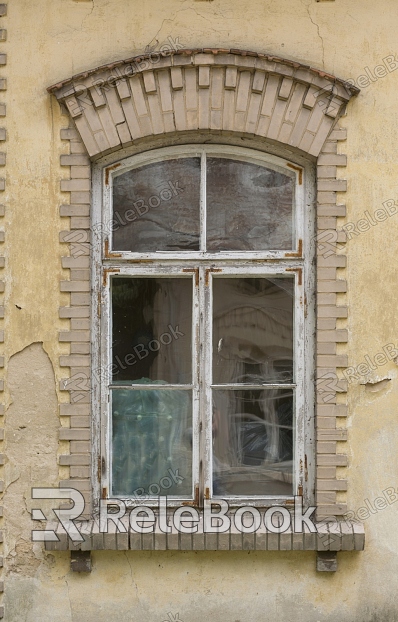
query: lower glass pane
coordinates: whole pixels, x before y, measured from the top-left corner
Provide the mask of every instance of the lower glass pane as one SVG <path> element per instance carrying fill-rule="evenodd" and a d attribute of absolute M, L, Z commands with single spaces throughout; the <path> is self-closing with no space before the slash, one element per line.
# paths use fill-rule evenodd
<path fill-rule="evenodd" d="M 235 390 L 213 389 L 213 492 L 214 496 L 293 495 L 293 448 L 294 444 L 293 423 L 293 389 L 283 389 L 254 390 L 250 389 Z"/>
<path fill-rule="evenodd" d="M 112 496 L 151 497 L 166 496 L 192 497 L 192 396 L 190 390 L 138 389 L 112 389 Z"/>

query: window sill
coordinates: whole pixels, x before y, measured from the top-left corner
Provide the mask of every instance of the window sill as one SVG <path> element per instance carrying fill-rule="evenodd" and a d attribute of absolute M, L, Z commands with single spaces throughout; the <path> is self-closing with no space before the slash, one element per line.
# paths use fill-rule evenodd
<path fill-rule="evenodd" d="M 46 529 L 55 531 L 60 541 L 45 541 L 45 551 L 88 550 L 207 550 L 211 551 L 222 550 L 274 550 L 336 551 L 364 550 L 365 542 L 364 528 L 362 524 L 354 521 L 338 522 L 332 525 L 327 525 L 323 522 L 315 523 L 318 533 L 294 533 L 290 530 L 280 534 L 266 532 L 264 527 L 259 529 L 255 534 L 243 534 L 237 531 L 233 525 L 228 532 L 218 534 L 214 533 L 203 533 L 202 522 L 198 527 L 198 534 L 185 534 L 177 532 L 174 527 L 171 534 L 166 534 L 158 530 L 150 534 L 141 534 L 131 531 L 125 533 L 117 532 L 114 524 L 110 522 L 108 533 L 99 533 L 98 521 L 91 521 L 82 522 L 74 521 L 85 541 L 78 543 L 73 543 L 62 528 L 53 523 L 47 524 Z"/>

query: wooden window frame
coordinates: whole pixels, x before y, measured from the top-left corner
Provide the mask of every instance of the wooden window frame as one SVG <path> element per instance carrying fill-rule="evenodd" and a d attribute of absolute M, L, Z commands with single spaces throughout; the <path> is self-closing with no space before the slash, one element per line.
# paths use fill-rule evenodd
<path fill-rule="evenodd" d="M 294 487 L 292 496 L 273 496 L 228 498 L 231 507 L 247 505 L 262 507 L 281 505 L 292 506 L 295 495 L 302 495 L 304 506 L 314 504 L 314 464 L 315 458 L 314 423 L 315 404 L 314 387 L 315 351 L 315 271 L 314 264 L 315 248 L 314 172 L 311 164 L 283 158 L 266 152 L 227 145 L 215 145 L 188 144 L 175 147 L 164 147 L 122 158 L 109 167 L 106 160 L 93 166 L 93 194 L 92 229 L 101 233 L 93 236 L 92 279 L 93 286 L 92 309 L 93 326 L 92 377 L 93 447 L 93 472 L 94 498 L 109 498 L 109 421 L 107 388 L 102 374 L 96 374 L 95 369 L 110 369 L 109 350 L 110 275 L 164 276 L 170 274 L 182 274 L 182 270 L 192 270 L 196 278 L 191 277 L 198 304 L 207 311 L 209 318 L 211 283 L 221 273 L 212 271 L 212 267 L 222 271 L 221 275 L 293 276 L 295 283 L 295 342 L 300 344 L 294 356 L 297 388 Z M 201 251 L 173 253 L 134 253 L 113 251 L 109 232 L 103 230 L 102 223 L 111 221 L 111 182 L 114 175 L 151 162 L 183 155 L 200 155 L 203 163 L 204 152 L 233 156 L 240 160 L 275 164 L 296 174 L 296 199 L 295 220 L 297 247 L 287 251 L 225 252 L 207 254 Z M 199 484 L 198 462 L 201 458 L 205 466 L 196 501 L 201 503 L 211 487 L 211 474 L 209 464 L 209 454 L 200 453 L 198 438 L 194 448 L 196 459 L 194 470 L 194 485 Z M 207 346 L 206 356 L 209 357 L 209 324 L 200 323 L 200 338 Z M 207 367 L 202 359 L 200 365 L 202 374 L 207 373 L 205 385 L 205 400 L 208 405 L 210 389 Z M 211 447 L 211 426 L 204 420 L 204 441 L 200 446 Z M 191 500 L 183 498 L 167 501 L 170 508 Z M 138 503 L 131 498 L 123 498 L 129 508 Z M 201 321 L 195 304 L 193 323 Z M 196 427 L 199 431 L 199 418 L 205 414 L 197 412 Z M 203 209 L 204 184 L 202 180 L 202 215 Z M 151 506 L 151 501 L 147 499 L 146 504 Z M 100 472 L 101 482 L 97 481 Z"/>

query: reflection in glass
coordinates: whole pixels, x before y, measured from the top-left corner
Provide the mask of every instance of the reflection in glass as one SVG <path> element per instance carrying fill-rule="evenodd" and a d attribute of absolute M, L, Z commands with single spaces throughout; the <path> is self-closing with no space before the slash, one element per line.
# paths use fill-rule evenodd
<path fill-rule="evenodd" d="M 143 252 L 199 250 L 200 158 L 180 158 L 150 164 L 134 169 L 115 177 L 113 181 L 113 213 L 111 226 L 113 233 L 113 250 Z"/>
<path fill-rule="evenodd" d="M 262 384 L 289 383 L 293 382 L 293 279 L 289 278 L 213 278 L 213 384 L 230 383 Z"/>
<path fill-rule="evenodd" d="M 141 378 L 172 383 L 190 383 L 192 378 L 191 366 L 192 354 L 192 278 L 123 278 L 113 277 L 112 282 L 112 371 L 113 383 L 119 383 L 124 380 L 137 380 Z"/>
<path fill-rule="evenodd" d="M 159 387 L 159 389 L 112 389 L 112 495 L 132 495 L 136 497 L 147 495 L 152 497 L 173 495 L 191 497 L 192 493 L 192 405 L 191 390 L 169 390 Z M 145 383 L 145 379 L 141 379 L 140 383 Z"/>
<path fill-rule="evenodd" d="M 283 169 L 273 169 L 247 162 L 224 158 L 207 157 L 207 250 L 212 252 L 233 250 L 249 251 L 293 249 L 293 212 L 295 175 Z"/>
<path fill-rule="evenodd" d="M 291 389 L 275 389 L 261 390 L 243 389 L 241 390 L 213 390 L 213 492 L 215 496 L 252 495 L 293 495 L 293 393 Z"/>

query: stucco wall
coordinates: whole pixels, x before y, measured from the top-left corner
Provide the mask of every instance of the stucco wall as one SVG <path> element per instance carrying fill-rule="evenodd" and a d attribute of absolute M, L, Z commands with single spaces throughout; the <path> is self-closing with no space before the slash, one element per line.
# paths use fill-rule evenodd
<path fill-rule="evenodd" d="M 388 71 L 386 76 L 368 83 L 357 80 L 396 52 L 396 9 L 394 0 L 373 1 L 255 0 L 160 2 L 44 0 L 10 0 L 4 23 L 9 35 L 3 47 L 9 58 L 2 74 L 8 78 L 5 150 L 7 154 L 5 203 L 6 255 L 6 358 L 9 362 L 6 383 L 5 499 L 4 503 L 5 617 L 8 621 L 101 622 L 114 617 L 122 621 L 170 621 L 198 622 L 206 617 L 217 622 L 242 622 L 260 620 L 310 622 L 391 622 L 398 619 L 398 540 L 396 536 L 398 502 L 364 519 L 367 541 L 364 553 L 338 553 L 338 573 L 315 573 L 315 553 L 267 552 L 94 552 L 92 572 L 87 576 L 70 572 L 68 553 L 45 553 L 42 546 L 30 542 L 30 486 L 51 485 L 67 477 L 67 467 L 57 467 L 55 453 L 64 451 L 57 439 L 58 419 L 56 393 L 64 371 L 58 367 L 59 355 L 68 351 L 57 339 L 59 330 L 68 330 L 68 321 L 57 318 L 59 305 L 68 305 L 68 294 L 59 294 L 59 280 L 63 277 L 58 232 L 65 228 L 57 208 L 68 197 L 59 191 L 59 180 L 67 175 L 58 160 L 65 147 L 58 132 L 70 122 L 46 90 L 49 85 L 86 69 L 143 52 L 148 45 L 160 47 L 171 36 L 186 47 L 219 47 L 249 49 L 294 59 L 346 79 L 352 78 L 362 91 L 350 104 L 339 126 L 348 128 L 348 139 L 343 148 L 348 157 L 346 201 L 349 221 L 354 223 L 381 208 L 384 201 L 397 199 L 396 181 L 398 177 L 396 103 L 398 71 Z M 397 486 L 397 365 L 391 361 L 348 385 L 349 493 L 337 493 L 353 512 L 382 495 L 382 490 Z M 389 343 L 398 344 L 395 319 L 397 306 L 395 252 L 398 227 L 398 213 L 346 242 L 350 340 L 344 348 L 352 367 L 371 359 Z M 370 383 L 389 378 L 378 386 Z"/>

